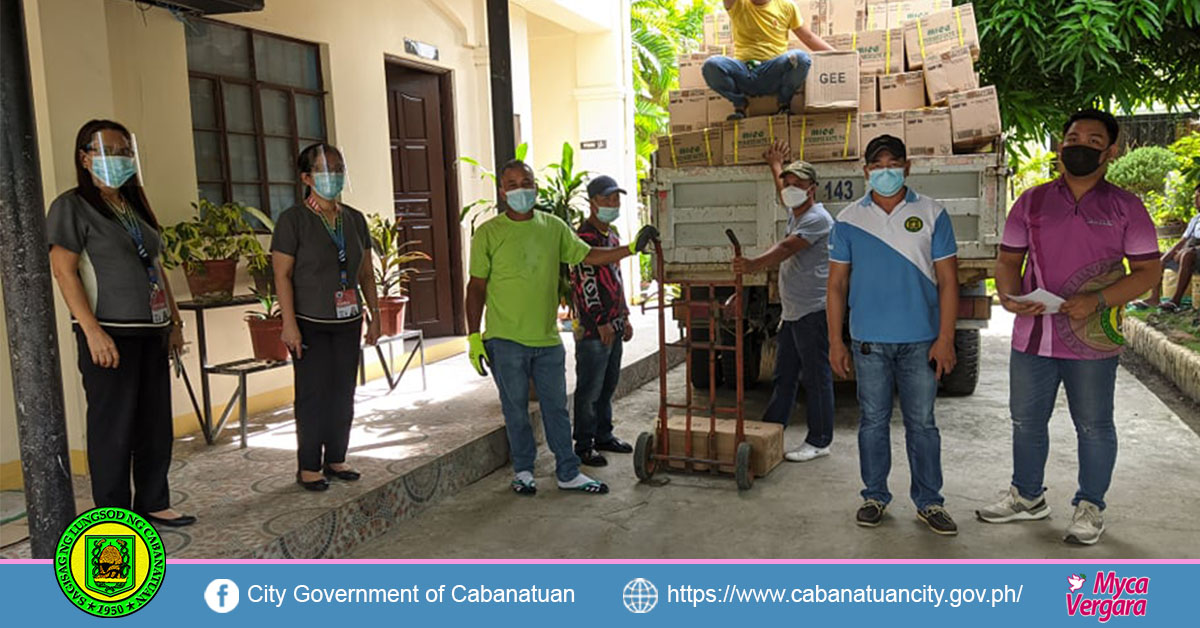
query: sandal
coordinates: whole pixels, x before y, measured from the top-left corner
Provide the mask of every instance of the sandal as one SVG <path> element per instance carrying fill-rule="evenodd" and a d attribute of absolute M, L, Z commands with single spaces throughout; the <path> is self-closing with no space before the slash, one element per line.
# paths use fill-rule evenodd
<path fill-rule="evenodd" d="M 1130 303 L 1130 307 L 1136 310 L 1142 311 L 1147 310 L 1154 307 L 1151 303 L 1146 300 L 1138 300 Z"/>
<path fill-rule="evenodd" d="M 514 479 L 510 485 L 513 491 L 517 494 L 531 496 L 537 492 L 536 484 L 532 479 L 527 482 L 520 479 Z"/>
<path fill-rule="evenodd" d="M 558 486 L 561 490 L 582 492 L 592 494 L 606 494 L 609 492 L 609 488 L 607 484 L 596 480 L 593 480 L 576 487 L 567 488 L 569 487 Z"/>
<path fill-rule="evenodd" d="M 1169 300 L 1163 302 L 1159 305 L 1159 309 L 1165 312 L 1174 313 L 1180 310 L 1179 305 L 1174 302 Z"/>

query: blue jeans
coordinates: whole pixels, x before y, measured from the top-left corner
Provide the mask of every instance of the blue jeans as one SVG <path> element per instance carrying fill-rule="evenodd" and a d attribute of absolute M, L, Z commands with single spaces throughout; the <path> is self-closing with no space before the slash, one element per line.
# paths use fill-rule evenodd
<path fill-rule="evenodd" d="M 571 427 L 567 404 L 565 373 L 565 349 L 560 345 L 549 347 L 530 347 L 504 339 L 491 339 L 484 342 L 491 363 L 493 377 L 498 388 L 515 472 L 534 471 L 537 447 L 528 410 L 529 402 L 529 386 L 531 378 L 538 395 L 547 444 L 556 458 L 556 478 L 561 481 L 570 481 L 578 475 L 580 463 L 571 446 Z"/>
<path fill-rule="evenodd" d="M 812 62 L 809 53 L 799 50 L 792 50 L 774 59 L 759 63 L 752 69 L 744 62 L 730 57 L 718 56 L 709 58 L 702 68 L 703 77 L 710 88 L 733 103 L 736 108 L 743 109 L 748 105 L 748 96 L 759 96 L 776 95 L 781 106 L 789 105 L 796 91 L 803 87 Z"/>
<path fill-rule="evenodd" d="M 1076 429 L 1079 462 L 1077 491 L 1071 503 L 1087 500 L 1104 510 L 1104 497 L 1110 485 L 1117 453 L 1117 438 L 1113 417 L 1117 357 L 1098 360 L 1075 360 L 1047 358 L 1012 350 L 1010 360 L 1010 407 L 1013 425 L 1013 484 L 1023 498 L 1032 499 L 1042 495 L 1045 466 L 1049 450 L 1048 424 L 1054 409 L 1060 383 L 1065 387 L 1070 413 Z"/>
<path fill-rule="evenodd" d="M 574 436 L 576 452 L 585 452 L 594 448 L 596 444 L 609 442 L 613 439 L 612 398 L 619 382 L 621 362 L 623 353 L 622 340 L 618 334 L 611 345 L 606 346 L 597 338 L 582 339 L 576 343 L 576 386 L 574 398 Z"/>
<path fill-rule="evenodd" d="M 806 395 L 807 435 L 805 441 L 815 447 L 828 447 L 833 439 L 834 407 L 833 379 L 829 360 L 828 330 L 825 310 L 820 310 L 793 321 L 784 321 L 777 337 L 777 354 L 772 395 L 762 421 L 780 423 L 786 427 L 790 421 L 798 386 L 802 380 Z"/>
<path fill-rule="evenodd" d="M 905 430 L 906 446 L 911 474 L 910 495 L 919 510 L 944 501 L 940 493 L 943 481 L 940 454 L 940 434 L 934 420 L 934 405 L 938 388 L 936 374 L 929 364 L 930 342 L 898 344 L 852 342 L 851 348 L 857 377 L 857 394 L 861 412 L 859 429 L 860 469 L 865 488 L 861 493 L 863 498 L 889 503 L 892 497 L 886 486 L 891 464 L 890 423 L 893 407 L 893 393 L 898 391 Z M 863 354 L 864 345 L 869 345 L 869 353 Z"/>

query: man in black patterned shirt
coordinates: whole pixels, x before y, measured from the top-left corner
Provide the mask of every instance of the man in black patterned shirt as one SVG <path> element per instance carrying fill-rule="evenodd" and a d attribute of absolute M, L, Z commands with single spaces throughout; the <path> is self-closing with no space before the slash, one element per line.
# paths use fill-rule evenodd
<path fill-rule="evenodd" d="M 582 264 L 571 268 L 571 275 L 575 313 L 576 381 L 574 423 L 575 450 L 583 465 L 604 466 L 608 463 L 599 450 L 620 453 L 631 453 L 633 448 L 613 435 L 612 412 L 612 397 L 619 381 L 623 343 L 632 339 L 633 330 L 628 321 L 628 308 L 626 304 L 620 270 L 617 264 L 598 266 Z M 626 193 L 610 176 L 600 176 L 590 182 L 587 189 L 591 213 L 576 232 L 589 245 L 603 247 L 620 246 L 619 236 L 611 225 L 620 215 L 621 195 Z"/>

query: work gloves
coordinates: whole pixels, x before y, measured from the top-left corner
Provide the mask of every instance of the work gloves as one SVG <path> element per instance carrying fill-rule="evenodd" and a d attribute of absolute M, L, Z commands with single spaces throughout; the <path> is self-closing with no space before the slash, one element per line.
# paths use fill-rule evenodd
<path fill-rule="evenodd" d="M 481 376 L 487 376 L 488 374 L 484 367 L 485 364 L 490 367 L 490 359 L 484 346 L 480 333 L 476 332 L 469 335 L 468 339 L 469 345 L 469 358 L 472 365 Z"/>
<path fill-rule="evenodd" d="M 644 225 L 638 232 L 636 236 L 629 246 L 631 253 L 635 254 L 648 252 L 652 242 L 659 239 L 660 235 L 658 230 L 652 225 Z"/>

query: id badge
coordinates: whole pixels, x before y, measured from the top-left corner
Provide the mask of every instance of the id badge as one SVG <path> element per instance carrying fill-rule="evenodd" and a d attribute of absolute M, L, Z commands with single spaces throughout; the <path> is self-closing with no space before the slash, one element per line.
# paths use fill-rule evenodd
<path fill-rule="evenodd" d="M 336 318 L 341 319 L 353 318 L 359 314 L 359 308 L 354 290 L 340 290 L 335 293 L 335 300 Z"/>
<path fill-rule="evenodd" d="M 152 286 L 150 296 L 150 308 L 153 324 L 161 324 L 170 320 L 170 310 L 167 299 L 166 292 L 157 286 Z"/>

